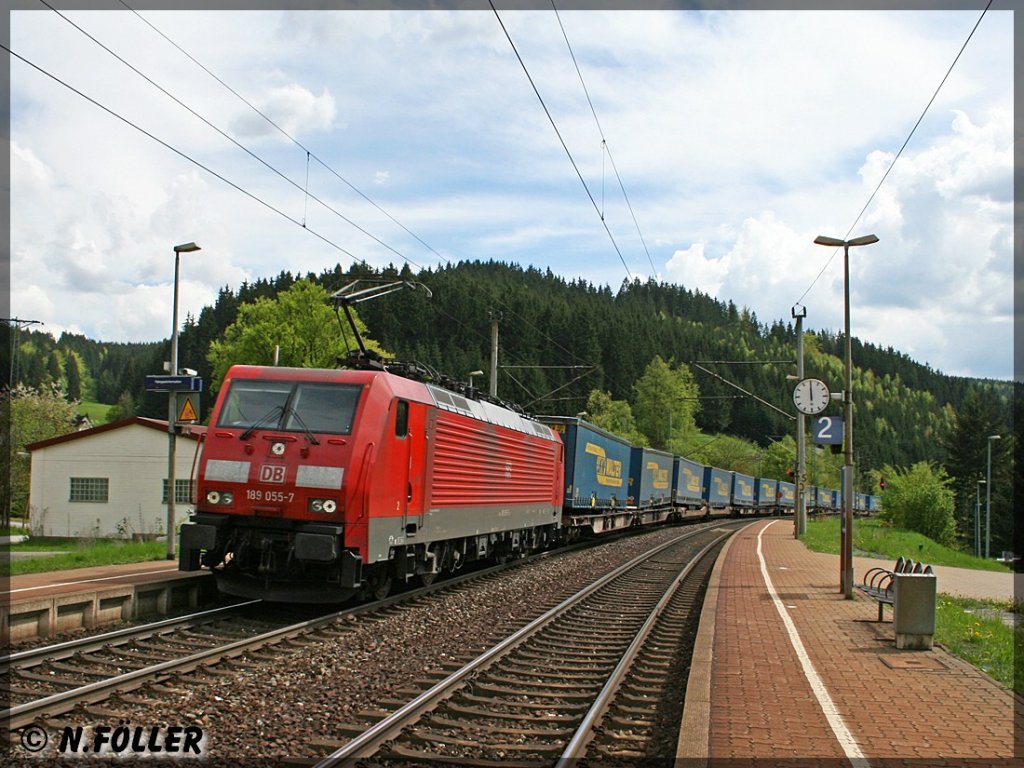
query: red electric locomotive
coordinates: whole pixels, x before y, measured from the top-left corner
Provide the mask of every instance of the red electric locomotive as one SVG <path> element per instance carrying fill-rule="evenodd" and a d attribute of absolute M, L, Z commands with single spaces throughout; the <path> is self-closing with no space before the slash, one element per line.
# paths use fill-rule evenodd
<path fill-rule="evenodd" d="M 228 372 L 211 417 L 198 470 L 196 512 L 181 529 L 180 570 L 212 569 L 223 593 L 294 602 L 340 602 L 360 594 L 385 595 L 394 581 L 417 577 L 424 582 L 479 558 L 501 559 L 548 546 L 559 534 L 563 487 L 562 441 L 549 427 L 503 407 L 383 370 L 336 370 L 235 366 Z"/>

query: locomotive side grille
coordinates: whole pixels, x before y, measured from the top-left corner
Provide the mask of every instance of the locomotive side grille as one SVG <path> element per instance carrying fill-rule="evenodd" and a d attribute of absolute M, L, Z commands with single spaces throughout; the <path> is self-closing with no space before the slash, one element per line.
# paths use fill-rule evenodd
<path fill-rule="evenodd" d="M 556 471 L 558 444 L 515 433 L 500 434 L 493 425 L 439 414 L 435 434 L 431 504 L 437 506 L 483 503 L 529 504 L 549 502 Z"/>

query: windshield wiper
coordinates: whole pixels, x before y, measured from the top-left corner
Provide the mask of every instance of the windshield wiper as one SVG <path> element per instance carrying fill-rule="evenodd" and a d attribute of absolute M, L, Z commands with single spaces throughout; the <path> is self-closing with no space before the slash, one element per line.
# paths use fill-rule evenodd
<path fill-rule="evenodd" d="M 302 419 L 293 406 L 287 411 L 294 419 L 303 430 L 307 438 L 312 445 L 319 445 L 320 441 Z"/>
<path fill-rule="evenodd" d="M 240 434 L 239 439 L 244 441 L 249 439 L 255 430 L 269 423 L 283 412 L 285 406 L 278 405 L 255 422 L 243 432 Z"/>

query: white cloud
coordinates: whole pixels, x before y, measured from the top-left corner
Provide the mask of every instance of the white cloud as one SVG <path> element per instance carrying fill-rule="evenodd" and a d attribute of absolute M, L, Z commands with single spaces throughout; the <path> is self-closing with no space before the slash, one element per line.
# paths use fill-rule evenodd
<path fill-rule="evenodd" d="M 326 88 L 319 97 L 307 89 L 295 83 L 272 88 L 262 97 L 256 100 L 255 105 L 263 115 L 292 137 L 303 139 L 309 134 L 332 129 L 337 112 L 334 98 Z M 231 123 L 232 132 L 242 138 L 260 138 L 268 136 L 278 136 L 283 141 L 287 141 L 264 117 L 246 108 L 245 112 Z"/>
<path fill-rule="evenodd" d="M 182 258 L 181 316 L 214 302 L 218 288 L 291 271 L 305 273 L 359 260 L 436 265 L 440 257 L 514 260 L 616 287 L 627 274 L 602 226 L 607 223 L 633 276 L 664 267 L 663 277 L 754 310 L 763 323 L 783 318 L 802 296 L 811 326 L 836 329 L 842 324 L 842 261 L 812 242 L 816 234 L 844 236 L 976 20 L 976 12 L 817 12 L 811 13 L 561 12 L 611 152 L 608 156 L 553 13 L 500 12 L 593 197 L 591 202 L 493 14 L 466 12 L 253 12 L 239 25 L 237 12 L 146 12 L 144 16 L 317 154 L 324 169 L 128 12 L 72 14 L 76 20 L 204 117 L 235 136 L 264 162 L 251 158 L 51 14 L 12 12 L 11 46 L 172 146 L 170 150 L 14 60 L 11 74 L 12 310 L 42 312 L 48 328 L 75 327 L 95 338 L 138 341 L 168 337 L 174 244 L 195 240 L 204 250 Z M 850 254 L 855 334 L 921 356 L 943 370 L 1010 377 L 1010 357 L 1002 353 L 1012 315 L 1012 30 L 1008 12 L 989 12 L 913 139 L 852 234 L 876 231 L 882 242 Z M 429 244 L 428 249 L 353 191 L 351 183 Z M 992 346 L 953 343 L 966 328 L 985 333 Z M 611 158 L 628 191 L 632 212 L 622 202 Z M 357 230 L 338 213 L 364 228 L 387 246 Z M 651 258 L 636 234 L 635 213 Z"/>

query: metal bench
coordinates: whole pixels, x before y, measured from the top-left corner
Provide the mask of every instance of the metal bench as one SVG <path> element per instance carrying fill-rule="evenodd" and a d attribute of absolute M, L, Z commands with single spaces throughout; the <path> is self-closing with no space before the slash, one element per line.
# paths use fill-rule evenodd
<path fill-rule="evenodd" d="M 854 586 L 878 604 L 878 622 L 883 621 L 883 610 L 885 605 L 893 605 L 895 596 L 893 585 L 893 578 L 896 573 L 912 573 L 929 574 L 933 573 L 932 567 L 900 556 L 892 569 L 873 567 L 866 572 L 862 583 Z"/>

